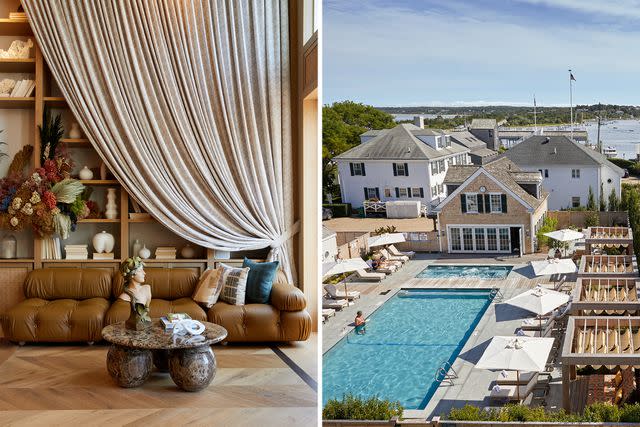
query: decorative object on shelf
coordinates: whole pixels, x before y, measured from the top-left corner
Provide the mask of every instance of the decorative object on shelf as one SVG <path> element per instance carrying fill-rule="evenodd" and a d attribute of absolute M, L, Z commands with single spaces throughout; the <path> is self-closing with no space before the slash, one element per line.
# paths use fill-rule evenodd
<path fill-rule="evenodd" d="M 23 59 L 29 58 L 30 48 L 34 46 L 33 42 L 30 38 L 26 41 L 22 40 L 14 40 L 11 44 L 8 50 L 0 49 L 0 58 Z"/>
<path fill-rule="evenodd" d="M 93 173 L 86 165 L 80 170 L 79 174 L 79 178 L 82 180 L 91 180 L 93 177 Z"/>
<path fill-rule="evenodd" d="M 82 131 L 81 131 L 78 123 L 77 122 L 73 122 L 71 126 L 71 129 L 69 133 L 69 138 L 74 139 L 78 139 L 82 138 Z"/>
<path fill-rule="evenodd" d="M 176 259 L 176 253 L 177 251 L 175 247 L 157 247 L 155 253 L 155 258 L 158 259 Z"/>
<path fill-rule="evenodd" d="M 16 81 L 12 79 L 3 79 L 0 83 L 0 97 L 7 97 L 11 96 L 11 94 L 16 84 Z"/>
<path fill-rule="evenodd" d="M 115 239 L 113 235 L 104 230 L 94 235 L 92 242 L 95 252 L 100 253 L 110 253 L 113 251 L 115 244 Z"/>
<path fill-rule="evenodd" d="M 118 219 L 118 213 L 116 201 L 116 188 L 107 188 L 107 201 L 105 214 L 105 218 L 110 219 Z"/>
<path fill-rule="evenodd" d="M 65 252 L 66 256 L 65 259 L 72 260 L 84 260 L 88 259 L 88 245 L 84 244 L 84 245 L 80 244 L 76 245 L 67 244 L 65 247 Z"/>
<path fill-rule="evenodd" d="M 16 237 L 12 234 L 5 234 L 0 242 L 0 258 L 5 259 L 12 259 L 17 258 L 17 241 Z"/>
<path fill-rule="evenodd" d="M 107 178 L 107 168 L 105 163 L 103 162 L 101 162 L 100 167 L 100 179 L 102 180 L 106 180 Z"/>
<path fill-rule="evenodd" d="M 30 162 L 34 147 L 31 145 L 25 145 L 20 151 L 15 154 L 13 159 L 10 165 L 7 173 L 7 177 L 16 177 L 21 178 L 24 174 L 25 170 Z"/>
<path fill-rule="evenodd" d="M 145 246 L 147 245 L 143 245 L 143 247 L 139 252 L 138 254 L 140 258 L 144 259 L 148 259 L 151 255 L 151 251 Z"/>
<path fill-rule="evenodd" d="M 187 259 L 191 259 L 195 257 L 196 253 L 196 251 L 194 247 L 188 243 L 181 249 L 180 253 L 182 257 L 183 258 Z"/>
<path fill-rule="evenodd" d="M 58 149 L 59 140 L 63 137 L 64 132 L 61 115 L 59 114 L 52 118 L 49 108 L 45 108 L 43 116 L 43 125 L 38 127 L 40 135 L 41 145 L 41 165 L 48 159 L 53 159 L 61 154 Z"/>
<path fill-rule="evenodd" d="M 143 246 L 143 244 L 137 239 L 135 239 L 133 244 L 132 247 L 132 252 L 131 252 L 134 256 L 138 256 L 139 253 Z"/>

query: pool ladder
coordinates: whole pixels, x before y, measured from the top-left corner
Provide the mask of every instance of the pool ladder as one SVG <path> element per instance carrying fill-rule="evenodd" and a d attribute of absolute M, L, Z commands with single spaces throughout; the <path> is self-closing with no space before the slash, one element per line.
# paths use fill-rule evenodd
<path fill-rule="evenodd" d="M 453 380 L 458 378 L 458 374 L 453 368 L 449 361 L 444 361 L 436 371 L 434 376 L 434 380 L 439 383 L 446 383 L 449 385 L 454 385 Z"/>
<path fill-rule="evenodd" d="M 495 287 L 494 286 L 491 290 L 491 296 L 493 297 L 492 302 L 496 303 L 497 301 L 498 303 L 503 301 L 504 297 L 499 288 Z"/>

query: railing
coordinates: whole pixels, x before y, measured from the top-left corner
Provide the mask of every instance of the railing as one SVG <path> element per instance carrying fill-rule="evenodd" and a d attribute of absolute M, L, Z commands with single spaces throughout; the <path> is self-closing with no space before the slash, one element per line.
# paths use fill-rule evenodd
<path fill-rule="evenodd" d="M 434 380 L 440 384 L 445 383 L 449 385 L 454 385 L 453 380 L 458 378 L 458 374 L 453 368 L 449 361 L 444 361 L 439 367 L 436 371 L 434 375 Z"/>
<path fill-rule="evenodd" d="M 502 302 L 504 298 L 504 297 L 499 288 L 495 287 L 491 289 L 492 302 L 497 303 Z"/>
<path fill-rule="evenodd" d="M 385 213 L 386 215 L 386 202 L 374 201 L 364 201 L 363 204 L 364 211 L 364 215 L 366 218 L 368 212 L 370 214 L 373 213 Z"/>

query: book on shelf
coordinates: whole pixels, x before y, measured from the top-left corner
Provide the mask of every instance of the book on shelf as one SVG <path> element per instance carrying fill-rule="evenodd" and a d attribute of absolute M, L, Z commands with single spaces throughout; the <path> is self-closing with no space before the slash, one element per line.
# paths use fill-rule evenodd
<path fill-rule="evenodd" d="M 155 253 L 155 258 L 158 259 L 176 259 L 176 252 L 177 252 L 175 247 L 157 247 Z"/>
<path fill-rule="evenodd" d="M 93 253 L 93 259 L 98 260 L 109 260 L 114 259 L 114 253 L 112 252 L 110 253 Z"/>
<path fill-rule="evenodd" d="M 42 239 L 41 253 L 42 259 L 49 260 L 53 259 L 54 260 L 62 259 L 60 240 L 56 235 L 55 237 L 47 237 Z"/>
<path fill-rule="evenodd" d="M 10 12 L 9 14 L 9 18 L 10 20 L 19 21 L 25 21 L 23 22 L 29 21 L 25 12 Z"/>
<path fill-rule="evenodd" d="M 66 255 L 65 259 L 74 260 L 84 260 L 88 259 L 88 245 L 73 245 L 69 244 L 65 246 L 65 251 Z"/>
<path fill-rule="evenodd" d="M 13 90 L 10 95 L 10 97 L 29 97 L 33 91 L 35 87 L 35 80 L 21 80 L 16 83 Z"/>

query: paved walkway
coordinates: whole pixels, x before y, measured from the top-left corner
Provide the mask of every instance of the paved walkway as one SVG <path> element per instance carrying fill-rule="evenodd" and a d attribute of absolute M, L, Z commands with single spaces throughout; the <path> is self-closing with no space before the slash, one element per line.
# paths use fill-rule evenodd
<path fill-rule="evenodd" d="M 417 254 L 415 258 L 397 272 L 389 276 L 378 284 L 354 282 L 348 283 L 349 290 L 359 290 L 363 296 L 352 306 L 346 308 L 327 321 L 323 326 L 323 354 L 353 328 L 352 322 L 358 310 L 362 310 L 366 318 L 401 288 L 487 288 L 498 287 L 506 300 L 540 283 L 550 282 L 549 276 L 533 277 L 531 268 L 527 263 L 533 259 L 540 259 L 540 255 L 524 258 L 496 258 L 459 256 L 436 254 Z M 490 306 L 464 347 L 453 365 L 459 376 L 453 386 L 441 385 L 424 410 L 417 411 L 405 410 L 405 418 L 425 418 L 448 413 L 452 407 L 460 407 L 467 403 L 483 407 L 490 406 L 488 396 L 497 372 L 476 369 L 473 367 L 494 335 L 513 335 L 524 317 L 531 317 L 530 313 L 508 305 L 497 303 Z M 498 264 L 515 266 L 507 279 L 501 280 L 461 279 L 418 279 L 414 277 L 427 266 L 434 263 Z M 557 369 L 553 374 L 552 394 L 546 399 L 550 408 L 559 409 L 561 400 L 561 387 L 558 383 L 561 372 Z M 432 379 L 432 373 L 415 373 Z M 425 393 L 430 384 L 425 384 Z"/>

